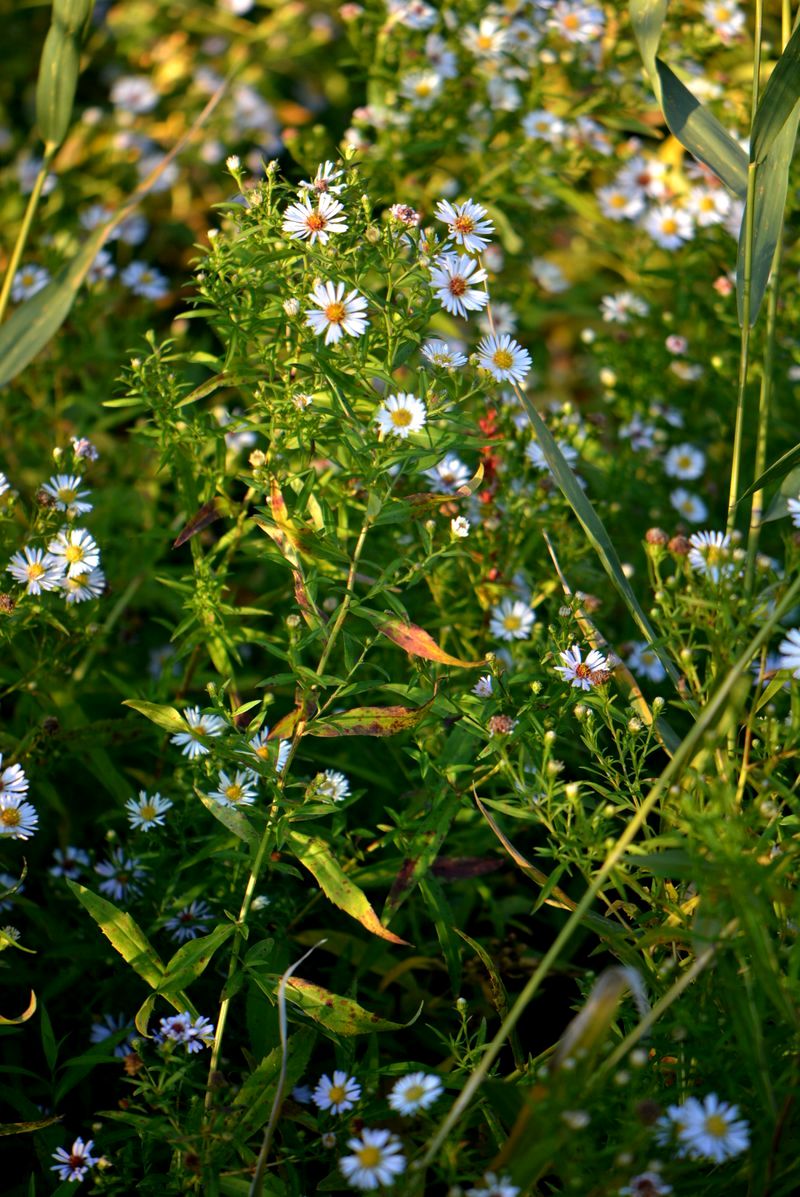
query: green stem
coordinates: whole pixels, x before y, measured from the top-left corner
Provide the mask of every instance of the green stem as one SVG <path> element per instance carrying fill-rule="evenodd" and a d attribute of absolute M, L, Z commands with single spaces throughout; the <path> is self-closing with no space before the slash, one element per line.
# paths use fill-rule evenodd
<path fill-rule="evenodd" d="M 774 255 L 768 289 L 767 313 L 762 373 L 759 396 L 757 434 L 754 470 L 754 477 L 759 478 L 766 470 L 767 444 L 770 410 L 773 388 L 773 375 L 777 309 L 779 293 L 779 271 L 782 252 L 782 240 L 780 238 Z M 760 489 L 753 494 L 748 537 L 745 582 L 745 594 L 752 593 L 760 531 L 763 520 L 764 492 Z"/>
<path fill-rule="evenodd" d="M 18 235 L 10 257 L 0 293 L 0 322 L 4 318 L 10 295 L 11 287 L 25 249 L 35 213 L 39 203 L 55 150 L 51 148 L 46 150 L 40 169 L 31 192 Z"/>

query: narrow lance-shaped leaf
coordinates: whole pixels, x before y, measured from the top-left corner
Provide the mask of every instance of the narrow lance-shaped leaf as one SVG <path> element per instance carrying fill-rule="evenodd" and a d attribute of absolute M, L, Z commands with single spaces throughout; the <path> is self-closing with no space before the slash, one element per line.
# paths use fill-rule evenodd
<path fill-rule="evenodd" d="M 741 495 L 738 501 L 740 503 L 756 491 L 764 489 L 766 486 L 783 478 L 800 463 L 800 442 L 785 453 L 754 481 L 752 485 Z"/>
<path fill-rule="evenodd" d="M 324 738 L 332 738 L 344 736 L 361 736 L 384 737 L 395 735 L 413 728 L 419 724 L 430 705 L 428 703 L 419 708 L 408 708 L 398 705 L 382 706 L 368 706 L 355 708 L 323 720 L 315 720 L 308 725 L 307 734 L 313 736 Z"/>
<path fill-rule="evenodd" d="M 25 1011 L 19 1016 L 10 1018 L 0 1015 L 0 1025 L 4 1025 L 8 1026 L 15 1025 L 19 1025 L 29 1020 L 35 1012 L 37 1007 L 37 1001 L 35 993 L 31 990 L 29 1004 Z"/>
<path fill-rule="evenodd" d="M 190 729 L 185 720 L 175 708 L 166 705 L 153 703 L 145 700 L 128 699 L 121 704 L 127 706 L 143 715 L 147 718 L 166 731 L 172 733 L 188 732 Z"/>
<path fill-rule="evenodd" d="M 378 631 L 411 655 L 460 668 L 477 668 L 485 665 L 485 660 L 469 661 L 454 656 L 442 649 L 429 633 L 419 626 L 396 619 L 391 619 L 378 625 Z"/>
<path fill-rule="evenodd" d="M 379 1031 L 400 1031 L 403 1025 L 382 1018 L 368 1011 L 352 999 L 339 995 L 294 975 L 286 980 L 286 1000 L 298 1007 L 313 1020 L 334 1033 L 349 1036 Z M 267 978 L 255 978 L 260 987 L 270 994 L 276 991 L 281 977 L 274 975 Z"/>
<path fill-rule="evenodd" d="M 204 972 L 217 950 L 230 938 L 234 930 L 234 924 L 229 922 L 221 924 L 207 935 L 193 939 L 181 946 L 165 966 L 159 989 L 162 993 L 176 993 L 184 988 Z"/>
<path fill-rule="evenodd" d="M 152 988 L 157 988 L 163 979 L 164 968 L 160 958 L 142 930 L 128 913 L 119 909 L 110 902 L 81 885 L 68 879 L 66 884 L 85 908 L 117 951 Z"/>
<path fill-rule="evenodd" d="M 800 98 L 800 24 L 793 32 L 774 69 L 764 89 L 753 120 L 750 150 L 750 160 L 759 164 L 765 159 L 786 123 L 793 114 Z"/>

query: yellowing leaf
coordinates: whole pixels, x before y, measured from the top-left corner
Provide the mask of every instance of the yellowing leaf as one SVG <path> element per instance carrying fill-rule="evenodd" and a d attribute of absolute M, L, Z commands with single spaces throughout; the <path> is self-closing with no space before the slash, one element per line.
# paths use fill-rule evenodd
<path fill-rule="evenodd" d="M 430 704 L 430 702 L 418 708 L 409 708 L 397 705 L 358 707 L 323 720 L 316 720 L 308 725 L 307 734 L 318 737 L 329 738 L 344 736 L 363 736 L 386 737 L 411 729 L 419 724 Z"/>
<path fill-rule="evenodd" d="M 18 1017 L 6 1018 L 0 1014 L 0 1025 L 19 1025 L 30 1019 L 34 1014 L 37 1007 L 37 1001 L 35 993 L 31 989 L 29 1004 L 25 1011 Z"/>
<path fill-rule="evenodd" d="M 391 619 L 377 626 L 379 631 L 409 654 L 444 664 L 462 668 L 477 668 L 485 665 L 485 660 L 467 661 L 450 654 L 440 647 L 430 634 L 419 626 L 396 619 Z"/>
<path fill-rule="evenodd" d="M 403 1025 L 382 1018 L 368 1011 L 353 1000 L 331 992 L 326 989 L 293 975 L 286 982 L 287 1000 L 295 1004 L 314 1020 L 333 1032 L 347 1036 L 379 1031 L 400 1031 Z M 276 989 L 279 978 L 274 977 Z"/>

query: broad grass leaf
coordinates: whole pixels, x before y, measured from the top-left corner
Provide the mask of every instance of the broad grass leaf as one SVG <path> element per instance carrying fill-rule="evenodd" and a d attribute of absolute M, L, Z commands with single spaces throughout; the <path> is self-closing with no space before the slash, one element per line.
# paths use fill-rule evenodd
<path fill-rule="evenodd" d="M 66 884 L 92 917 L 111 944 L 133 969 L 143 979 L 153 988 L 158 989 L 164 975 L 164 967 L 158 955 L 141 929 L 129 914 L 121 910 L 108 901 L 76 882 L 67 879 Z"/>
<path fill-rule="evenodd" d="M 286 980 L 286 1000 L 295 1005 L 316 1022 L 333 1033 L 350 1036 L 378 1031 L 400 1031 L 404 1025 L 384 1019 L 370 1012 L 353 1000 L 330 991 L 296 976 L 292 976 Z M 260 987 L 270 995 L 277 991 L 280 976 L 276 975 L 267 978 L 255 978 Z"/>
<path fill-rule="evenodd" d="M 16 1017 L 10 1018 L 0 1015 L 0 1026 L 4 1026 L 21 1025 L 30 1019 L 36 1011 L 37 1005 L 37 1001 L 35 993 L 32 989 L 28 1006 L 22 1014 Z"/>
<path fill-rule="evenodd" d="M 800 101 L 800 25 L 793 32 L 774 69 L 763 91 L 753 122 L 750 149 L 750 160 L 758 164 L 764 160 Z"/>
<path fill-rule="evenodd" d="M 173 733 L 187 732 L 190 730 L 183 716 L 173 707 L 143 700 L 127 699 L 122 704 L 140 713 L 166 731 Z"/>
<path fill-rule="evenodd" d="M 749 320 L 751 327 L 756 321 L 771 273 L 776 248 L 782 233 L 790 171 L 800 118 L 800 109 L 796 109 L 786 122 L 774 140 L 769 153 L 756 169 L 753 199 L 753 237 L 749 305 Z M 745 244 L 748 219 L 745 210 L 740 232 L 736 274 L 737 305 L 740 326 L 745 322 Z"/>
<path fill-rule="evenodd" d="M 251 1074 L 247 1077 L 233 1100 L 233 1108 L 243 1112 L 234 1132 L 237 1138 L 243 1142 L 264 1125 L 269 1118 L 281 1070 L 282 1052 L 280 1047 L 276 1047 L 268 1053 Z M 295 1086 L 306 1071 L 317 1033 L 310 1029 L 301 1028 L 295 1031 L 288 1042 L 286 1073 L 286 1089 Z"/>
<path fill-rule="evenodd" d="M 486 665 L 485 660 L 467 661 L 454 656 L 442 649 L 428 632 L 414 624 L 395 619 L 378 625 L 378 631 L 400 647 L 408 654 L 459 668 L 476 668 Z"/>
<path fill-rule="evenodd" d="M 764 489 L 768 485 L 782 478 L 796 466 L 800 465 L 800 443 L 785 453 L 754 481 L 750 487 L 743 493 L 738 501 L 740 503 L 756 491 Z M 800 482 L 797 494 L 800 495 Z"/>
<path fill-rule="evenodd" d="M 315 720 L 308 725 L 307 734 L 315 737 L 330 738 L 345 736 L 358 736 L 387 737 L 412 729 L 420 723 L 431 703 L 429 702 L 418 708 L 409 708 L 399 705 L 381 706 L 367 706 L 352 709 L 323 720 Z"/>
<path fill-rule="evenodd" d="M 767 522 L 783 518 L 789 514 L 788 499 L 800 497 L 800 465 L 791 470 L 783 480 L 778 491 L 774 496 L 762 521 Z"/>
<path fill-rule="evenodd" d="M 382 912 L 382 921 L 388 923 L 432 866 L 448 834 L 453 821 L 462 803 L 462 795 L 450 789 L 441 800 L 434 802 L 429 813 L 415 825 L 401 868 L 393 883 Z"/>
<path fill-rule="evenodd" d="M 327 843 L 319 838 L 307 837 L 291 829 L 287 833 L 286 842 L 302 865 L 312 874 L 329 900 L 359 922 L 368 930 L 383 939 L 399 945 L 408 946 L 406 942 L 383 926 L 364 893 L 347 875 L 335 859 Z"/>
<path fill-rule="evenodd" d="M 183 944 L 165 966 L 163 978 L 159 986 L 159 992 L 163 994 L 174 993 L 184 988 L 204 972 L 217 950 L 230 938 L 234 930 L 233 923 L 228 922 L 219 925 L 206 936 L 198 937 Z"/>

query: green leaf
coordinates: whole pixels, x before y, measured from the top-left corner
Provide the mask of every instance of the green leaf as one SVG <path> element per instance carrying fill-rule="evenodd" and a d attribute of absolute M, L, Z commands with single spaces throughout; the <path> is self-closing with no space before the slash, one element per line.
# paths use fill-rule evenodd
<path fill-rule="evenodd" d="M 709 167 L 734 194 L 743 198 L 747 187 L 747 155 L 713 115 L 707 111 L 667 65 L 656 56 L 669 0 L 631 0 L 630 7 L 631 20 L 643 62 L 668 127 L 673 134 L 692 155 Z"/>
<path fill-rule="evenodd" d="M 388 923 L 430 868 L 439 852 L 462 802 L 461 794 L 449 789 L 441 801 L 434 802 L 430 811 L 412 829 L 412 835 L 400 870 L 395 879 L 382 911 L 382 921 Z"/>
<path fill-rule="evenodd" d="M 800 99 L 800 25 L 794 31 L 780 57 L 763 91 L 753 122 L 750 150 L 750 160 L 759 164 L 765 159 L 783 128 L 792 115 Z"/>
<path fill-rule="evenodd" d="M 362 736 L 383 737 L 395 735 L 415 727 L 421 722 L 431 702 L 415 709 L 394 705 L 384 707 L 370 706 L 355 708 L 323 720 L 313 720 L 307 727 L 306 734 L 317 737 L 330 738 L 345 736 Z"/>
<path fill-rule="evenodd" d="M 188 732 L 190 728 L 183 716 L 173 707 L 142 700 L 127 699 L 122 704 L 140 713 L 166 731 L 173 733 Z"/>
<path fill-rule="evenodd" d="M 352 999 L 333 993 L 322 987 L 292 975 L 286 982 L 286 999 L 328 1030 L 341 1035 L 350 1036 L 378 1031 L 397 1031 L 404 1029 L 404 1025 L 387 1020 L 369 1012 Z M 269 996 L 276 995 L 281 976 L 277 975 L 261 978 L 255 975 L 256 982 Z"/>
<path fill-rule="evenodd" d="M 237 1137 L 248 1138 L 263 1125 L 269 1118 L 281 1070 L 282 1056 L 281 1047 L 276 1047 L 263 1059 L 255 1070 L 245 1080 L 233 1101 L 234 1108 L 243 1112 L 236 1128 Z M 316 1032 L 299 1028 L 288 1041 L 286 1077 L 287 1089 L 296 1085 L 307 1068 L 312 1049 L 316 1038 Z"/>
<path fill-rule="evenodd" d="M 788 499 L 800 497 L 800 465 L 789 472 L 783 480 L 778 492 L 774 496 L 762 521 L 767 522 L 783 518 L 789 514 Z"/>
<path fill-rule="evenodd" d="M 156 990 L 164 977 L 164 966 L 143 932 L 129 914 L 119 909 L 110 902 L 68 878 L 66 884 L 82 904 L 117 951 L 143 980 Z"/>
<path fill-rule="evenodd" d="M 36 1121 L 27 1121 L 16 1123 L 10 1123 L 0 1124 L 0 1136 L 7 1136 L 38 1131 L 61 1121 L 62 1115 L 55 1115 Z"/>
<path fill-rule="evenodd" d="M 307 837 L 291 829 L 287 832 L 287 843 L 299 861 L 315 878 L 328 899 L 374 934 L 393 943 L 406 946 L 406 942 L 384 927 L 362 890 L 350 879 L 332 855 L 329 846 L 322 839 Z"/>
<path fill-rule="evenodd" d="M 163 978 L 159 986 L 159 992 L 163 994 L 174 993 L 186 987 L 206 969 L 216 951 L 230 938 L 234 930 L 233 923 L 228 922 L 219 925 L 206 936 L 195 938 L 182 945 L 165 966 Z"/>
<path fill-rule="evenodd" d="M 752 485 L 742 494 L 738 501 L 740 503 L 756 491 L 764 489 L 769 484 L 782 478 L 800 462 L 800 443 L 785 453 L 754 481 Z M 793 496 L 800 497 L 800 486 Z"/>
<path fill-rule="evenodd" d="M 749 309 L 749 321 L 752 326 L 756 321 L 769 279 L 777 246 L 782 233 L 790 171 L 800 118 L 800 109 L 792 114 L 774 140 L 769 153 L 755 170 L 753 201 L 753 237 Z M 736 275 L 738 316 L 740 325 L 744 324 L 745 317 L 744 274 L 746 233 L 748 220 L 746 209 L 741 224 Z"/>
<path fill-rule="evenodd" d="M 251 825 L 246 815 L 232 806 L 228 806 L 214 798 L 209 798 L 208 794 L 203 794 L 197 789 L 196 794 L 205 808 L 229 831 L 250 848 L 258 848 L 258 833 Z"/>

